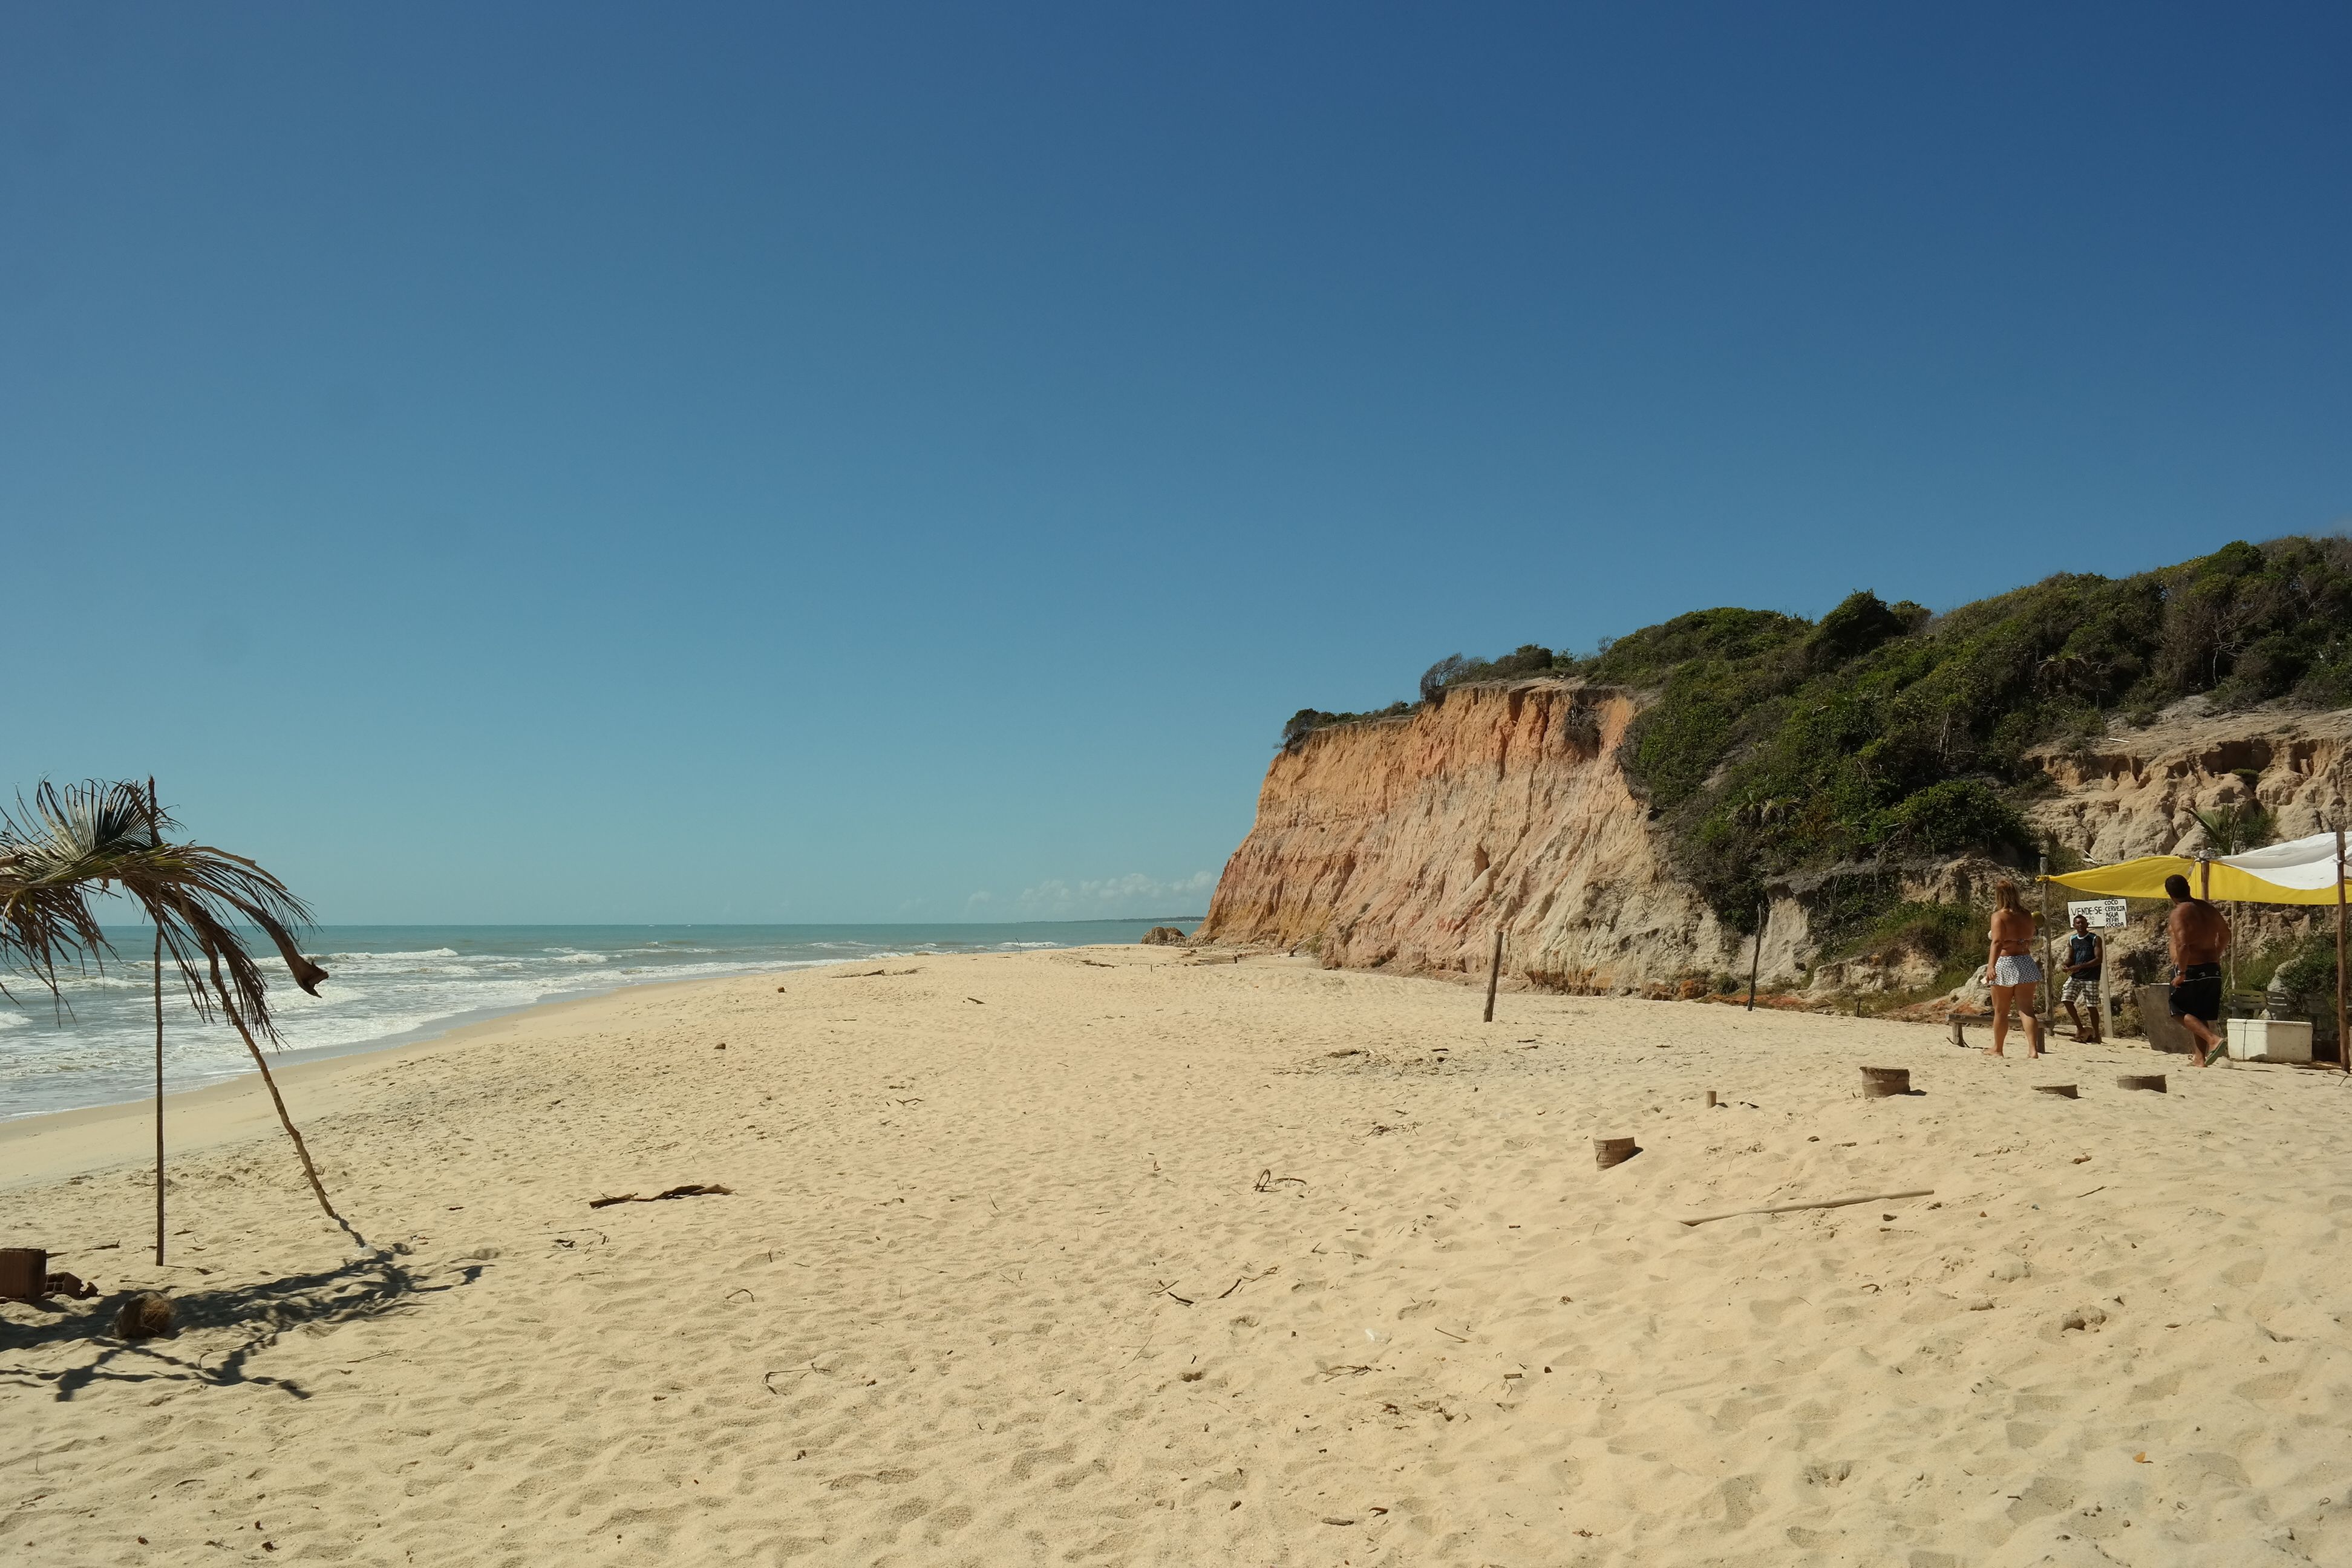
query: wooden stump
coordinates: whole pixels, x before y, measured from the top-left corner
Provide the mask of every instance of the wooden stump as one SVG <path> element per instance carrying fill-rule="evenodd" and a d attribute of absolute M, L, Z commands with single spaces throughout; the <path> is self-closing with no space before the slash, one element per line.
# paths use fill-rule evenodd
<path fill-rule="evenodd" d="M 2166 1075 L 2118 1075 L 2116 1081 L 2118 1088 L 2128 1090 L 2145 1090 L 2161 1093 L 2168 1092 Z"/>
<path fill-rule="evenodd" d="M 1594 1140 L 1594 1150 L 1597 1168 L 1605 1170 L 1622 1163 L 1639 1152 L 1636 1139 L 1629 1137 Z"/>
<path fill-rule="evenodd" d="M 1703 1092 L 1702 1100 L 1705 1108 L 1715 1108 L 1718 1105 L 1717 1091 L 1710 1089 Z"/>
<path fill-rule="evenodd" d="M 47 1256 L 44 1249 L 35 1248 L 0 1248 L 0 1298 L 28 1300 L 37 1299 L 45 1292 Z"/>
<path fill-rule="evenodd" d="M 2073 1100 L 2079 1098 L 2077 1086 L 2073 1084 L 2042 1085 L 2033 1086 L 2034 1091 Z"/>
<path fill-rule="evenodd" d="M 1964 1032 L 1964 1018 L 1956 1013 L 1948 1016 L 1951 1041 L 1954 1046 L 1965 1048 L 1968 1044 Z"/>
<path fill-rule="evenodd" d="M 1905 1095 L 1911 1093 L 1907 1068 L 1865 1067 L 1862 1068 L 1864 1098 L 1880 1098 Z"/>

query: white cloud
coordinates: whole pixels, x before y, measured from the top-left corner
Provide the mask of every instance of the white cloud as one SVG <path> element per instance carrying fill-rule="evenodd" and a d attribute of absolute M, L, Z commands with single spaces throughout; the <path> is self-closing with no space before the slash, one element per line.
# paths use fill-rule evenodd
<path fill-rule="evenodd" d="M 1011 902 L 1010 909 L 1031 919 L 1110 919 L 1197 914 L 1202 911 L 1217 879 L 1215 872 L 1202 870 L 1181 879 L 1163 880 L 1135 873 L 1110 879 L 1073 882 L 1052 879 L 1024 889 Z"/>

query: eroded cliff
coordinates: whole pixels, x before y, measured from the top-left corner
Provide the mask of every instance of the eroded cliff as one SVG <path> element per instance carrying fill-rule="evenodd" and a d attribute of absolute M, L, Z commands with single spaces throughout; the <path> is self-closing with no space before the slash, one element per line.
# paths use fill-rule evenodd
<path fill-rule="evenodd" d="M 1537 985 L 1581 991 L 1627 990 L 1732 962 L 1733 940 L 1693 891 L 1670 875 L 1659 843 L 1616 760 L 1618 745 L 1639 708 L 1629 692 L 1568 682 L 1464 688 L 1406 718 L 1321 730 L 1276 757 L 1261 791 L 1255 826 L 1224 869 L 1199 938 L 1316 948 L 1331 966 L 1484 973 L 1497 923 L 1506 930 L 1507 972 Z M 1789 968 L 1794 953 L 1767 948 L 1767 960 Z"/>
<path fill-rule="evenodd" d="M 1334 966 L 1483 975 L 1497 925 L 1507 933 L 1505 973 L 1516 983 L 1580 992 L 1659 992 L 1705 975 L 1746 972 L 1749 950 L 1668 867 L 1664 842 L 1620 766 L 1618 748 L 1641 700 L 1624 689 L 1539 681 L 1460 689 L 1408 717 L 1320 730 L 1276 756 L 1263 783 L 1255 826 L 1227 865 L 1196 940 L 1311 949 Z M 2210 714 L 2192 700 L 2150 726 L 2035 754 L 2053 785 L 2025 811 L 2036 833 L 2093 862 L 2202 847 L 2196 810 L 2258 803 L 2273 813 L 2277 837 L 2298 837 L 2343 821 L 2352 711 Z M 1823 964 L 1806 897 L 1785 894 L 1774 901 L 1760 963 L 1765 980 L 1861 993 L 1914 989 L 1936 966 L 1911 953 L 1863 952 Z M 1981 903 L 2000 867 L 1974 858 L 1896 874 L 1903 898 Z"/>

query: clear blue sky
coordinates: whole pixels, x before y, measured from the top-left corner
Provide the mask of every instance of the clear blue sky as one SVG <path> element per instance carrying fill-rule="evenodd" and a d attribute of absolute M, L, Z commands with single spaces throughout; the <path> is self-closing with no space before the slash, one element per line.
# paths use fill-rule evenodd
<path fill-rule="evenodd" d="M 199 836 L 264 859 L 334 921 L 907 920 L 1192 911 L 1243 832 L 1282 719 L 1402 697 L 1433 658 L 1536 641 L 1578 648 L 1688 608 L 1734 602 L 1814 615 L 1858 585 L 1945 606 L 2062 570 L 2126 572 L 2352 514 L 2352 10 L 2340 5 L 1812 6 L 46 5 L 0 6 L 0 518 L 8 581 L 5 783 L 152 773 Z"/>

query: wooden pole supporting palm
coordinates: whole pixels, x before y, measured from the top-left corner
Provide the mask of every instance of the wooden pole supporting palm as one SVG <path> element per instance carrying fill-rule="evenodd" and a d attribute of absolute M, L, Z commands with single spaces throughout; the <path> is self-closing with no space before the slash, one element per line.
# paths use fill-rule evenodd
<path fill-rule="evenodd" d="M 159 929 L 154 939 L 152 960 L 152 982 L 155 1032 L 154 1062 L 155 1105 L 154 1117 L 155 1169 L 155 1260 L 160 1268 L 165 1261 L 165 1168 L 163 1075 L 163 941 Z"/>
<path fill-rule="evenodd" d="M 165 1263 L 165 1164 L 163 1083 L 163 931 L 160 923 L 156 928 L 152 954 L 152 993 L 155 1043 L 154 1047 L 155 1237 L 155 1261 L 159 1268 Z M 154 781 L 151 774 L 147 790 L 151 833 L 160 841 L 160 815 Z"/>

